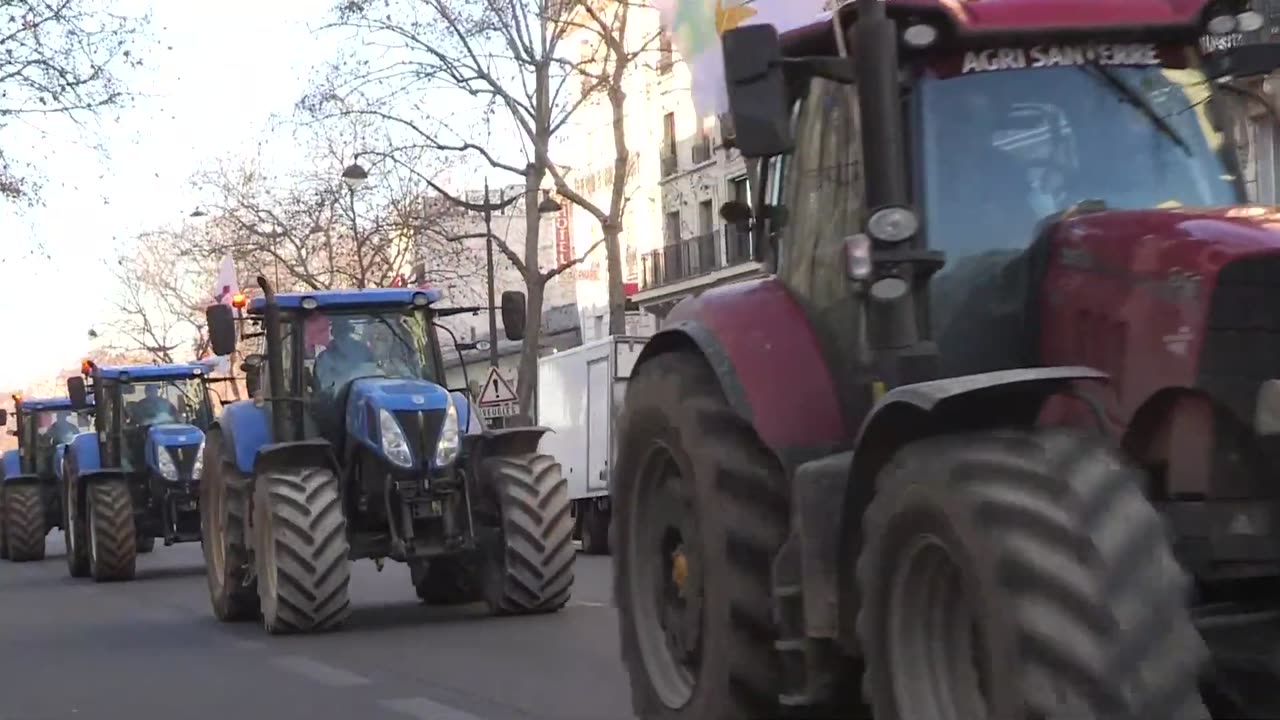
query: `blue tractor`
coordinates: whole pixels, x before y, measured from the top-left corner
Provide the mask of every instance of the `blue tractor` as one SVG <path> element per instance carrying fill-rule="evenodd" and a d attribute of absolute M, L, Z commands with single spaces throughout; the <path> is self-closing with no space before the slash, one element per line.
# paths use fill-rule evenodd
<path fill-rule="evenodd" d="M 444 388 L 444 365 L 435 320 L 441 316 L 484 311 L 489 308 L 441 308 L 439 291 L 410 288 L 317 291 L 276 295 L 265 278 L 257 278 L 264 295 L 253 299 L 240 323 L 261 328 L 244 337 L 265 337 L 265 355 L 249 355 L 242 364 L 253 400 L 228 404 L 208 436 L 201 507 L 210 595 L 215 616 L 224 621 L 259 619 L 270 633 L 308 633 L 338 628 L 349 615 L 350 559 L 407 562 L 418 597 L 428 604 L 486 603 L 494 614 L 554 613 L 568 602 L 574 578 L 573 524 L 566 484 L 557 460 L 536 451 L 545 428 L 521 427 L 490 431 L 473 419 L 467 399 Z M 208 308 L 209 335 L 215 354 L 227 355 L 235 349 L 238 322 L 230 306 Z M 502 318 L 509 339 L 524 338 L 524 293 L 503 293 Z"/>
<path fill-rule="evenodd" d="M 214 418 L 203 366 L 183 364 L 108 367 L 86 362 L 80 375 L 67 379 L 68 393 L 75 407 L 85 407 L 91 391 L 96 409 L 94 430 L 75 435 L 63 457 L 62 485 L 68 570 L 72 577 L 91 576 L 96 582 L 130 580 L 135 577 L 137 553 L 149 551 L 159 537 L 167 545 L 201 540 L 197 489 L 203 472 L 204 431 Z"/>
<path fill-rule="evenodd" d="M 56 451 L 78 433 L 92 425 L 92 412 L 89 408 L 76 413 L 69 398 L 26 399 L 14 394 L 14 417 L 17 429 L 8 431 L 18 438 L 19 448 L 4 453 L 0 476 L 0 556 L 16 562 L 38 561 L 45 557 L 45 540 L 49 530 L 63 526 L 60 497 L 57 491 L 57 472 Z M 7 425 L 8 413 L 0 408 L 0 425 Z"/>

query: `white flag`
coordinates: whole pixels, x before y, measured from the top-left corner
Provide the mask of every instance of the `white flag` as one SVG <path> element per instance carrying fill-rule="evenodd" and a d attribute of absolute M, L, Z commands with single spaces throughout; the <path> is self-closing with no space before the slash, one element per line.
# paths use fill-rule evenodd
<path fill-rule="evenodd" d="M 213 291 L 213 298 L 216 303 L 231 305 L 233 296 L 239 293 L 238 281 L 232 257 L 228 254 L 223 257 L 220 263 Z"/>
<path fill-rule="evenodd" d="M 679 51 L 690 71 L 693 104 L 699 118 L 726 113 L 728 109 L 725 73 L 720 35 L 727 30 L 744 25 L 771 24 L 781 33 L 812 23 L 829 16 L 828 0 L 653 0 L 654 6 L 659 10 L 664 28 L 671 32 L 675 49 Z"/>

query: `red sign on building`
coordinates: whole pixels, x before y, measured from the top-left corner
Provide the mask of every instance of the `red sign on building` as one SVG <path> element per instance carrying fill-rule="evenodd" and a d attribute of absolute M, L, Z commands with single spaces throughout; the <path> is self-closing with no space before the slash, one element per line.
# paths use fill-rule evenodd
<path fill-rule="evenodd" d="M 555 237 L 556 261 L 557 267 L 574 260 L 574 252 L 572 236 L 571 217 L 572 204 L 564 198 L 560 200 L 562 208 L 555 218 Z"/>

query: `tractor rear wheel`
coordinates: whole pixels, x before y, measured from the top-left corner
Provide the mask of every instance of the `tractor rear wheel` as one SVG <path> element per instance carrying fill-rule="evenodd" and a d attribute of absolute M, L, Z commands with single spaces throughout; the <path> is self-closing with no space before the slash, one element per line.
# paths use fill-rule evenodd
<path fill-rule="evenodd" d="M 485 582 L 484 599 L 495 614 L 519 615 L 557 612 L 568 602 L 572 591 L 576 553 L 573 543 L 573 521 L 567 484 L 559 464 L 551 455 L 536 454 L 490 457 L 483 459 L 480 471 L 490 512 L 497 516 L 487 520 L 500 528 L 501 543 L 493 548 L 484 572 Z"/>
<path fill-rule="evenodd" d="M 775 635 L 770 567 L 785 539 L 789 520 L 789 496 L 783 470 L 749 425 L 730 407 L 711 368 L 697 355 L 677 352 L 656 357 L 633 373 L 619 420 L 618 453 L 612 484 L 612 538 L 615 600 L 617 604 L 623 662 L 630 677 L 633 711 L 641 720 L 733 720 L 779 716 L 780 666 L 774 650 Z"/>
<path fill-rule="evenodd" d="M 6 490 L 4 498 L 5 530 L 10 559 L 15 562 L 41 561 L 45 558 L 45 540 L 47 533 L 44 504 L 42 496 L 42 489 L 38 484 L 9 486 Z"/>
<path fill-rule="evenodd" d="M 89 561 L 88 540 L 85 530 L 84 513 L 79 506 L 79 495 L 76 491 L 78 483 L 73 466 L 70 461 L 64 459 L 62 487 L 63 534 L 69 575 L 74 578 L 89 577 Z"/>
<path fill-rule="evenodd" d="M 201 519 L 202 548 L 212 609 L 216 618 L 224 622 L 237 622 L 255 619 L 259 614 L 259 603 L 256 584 L 250 579 L 248 547 L 245 534 L 250 482 L 224 454 L 222 432 L 212 428 L 206 437 L 204 465 L 208 469 L 200 487 L 199 507 Z"/>
<path fill-rule="evenodd" d="M 258 593 L 264 627 L 272 634 L 310 633 L 338 629 L 350 615 L 349 588 L 350 576 L 349 547 L 338 477 L 326 467 L 276 468 L 260 475 L 255 479 L 253 504 Z"/>
<path fill-rule="evenodd" d="M 134 579 L 136 571 L 136 528 L 130 487 L 124 479 L 93 482 L 86 488 L 89 561 L 90 574 L 96 582 L 115 581 L 126 581 Z"/>
<path fill-rule="evenodd" d="M 1172 555 L 1161 518 L 1143 495 L 1143 476 L 1099 439 L 1062 429 L 1028 431 L 1006 430 L 925 439 L 904 447 L 880 474 L 875 498 L 865 514 L 863 545 L 857 562 L 858 634 L 866 664 L 862 687 L 877 720 L 939 718 L 1103 717 L 1115 720 L 1208 720 L 1196 683 L 1208 652 L 1188 613 L 1189 581 Z"/>

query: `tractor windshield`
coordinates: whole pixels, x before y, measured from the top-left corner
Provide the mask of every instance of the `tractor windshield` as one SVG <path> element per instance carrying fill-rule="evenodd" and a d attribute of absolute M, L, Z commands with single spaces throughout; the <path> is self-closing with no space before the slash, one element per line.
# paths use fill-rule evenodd
<path fill-rule="evenodd" d="M 947 252 L 951 260 L 974 254 L 1027 247 L 1039 219 L 1084 201 L 1100 201 L 1107 208 L 1138 209 L 1235 204 L 1243 200 L 1228 141 L 1215 119 L 1217 108 L 1207 78 L 1197 67 L 1175 68 L 1159 64 L 1127 65 L 1061 61 L 1066 56 L 1032 48 L 966 54 L 959 74 L 931 73 L 920 82 L 922 148 L 919 177 L 930 244 Z M 1145 59 L 1156 60 L 1154 49 Z"/>
<path fill-rule="evenodd" d="M 304 363 L 310 370 L 310 386 L 315 393 L 335 397 L 352 380 L 364 377 L 438 380 L 427 315 L 424 311 L 404 310 L 387 310 L 376 312 L 346 313 L 313 313 L 305 319 Z"/>
<path fill-rule="evenodd" d="M 163 423 L 182 423 L 204 428 L 209 424 L 208 411 L 203 384 L 200 380 L 192 378 L 138 381 L 122 383 L 120 387 L 123 404 L 123 419 L 125 429 L 135 429 Z"/>
<path fill-rule="evenodd" d="M 81 432 L 93 429 L 93 419 L 90 413 L 80 413 L 69 410 L 52 410 L 40 411 L 32 414 L 31 419 L 34 423 L 37 435 L 46 443 L 52 445 L 66 443 L 75 435 Z"/>

